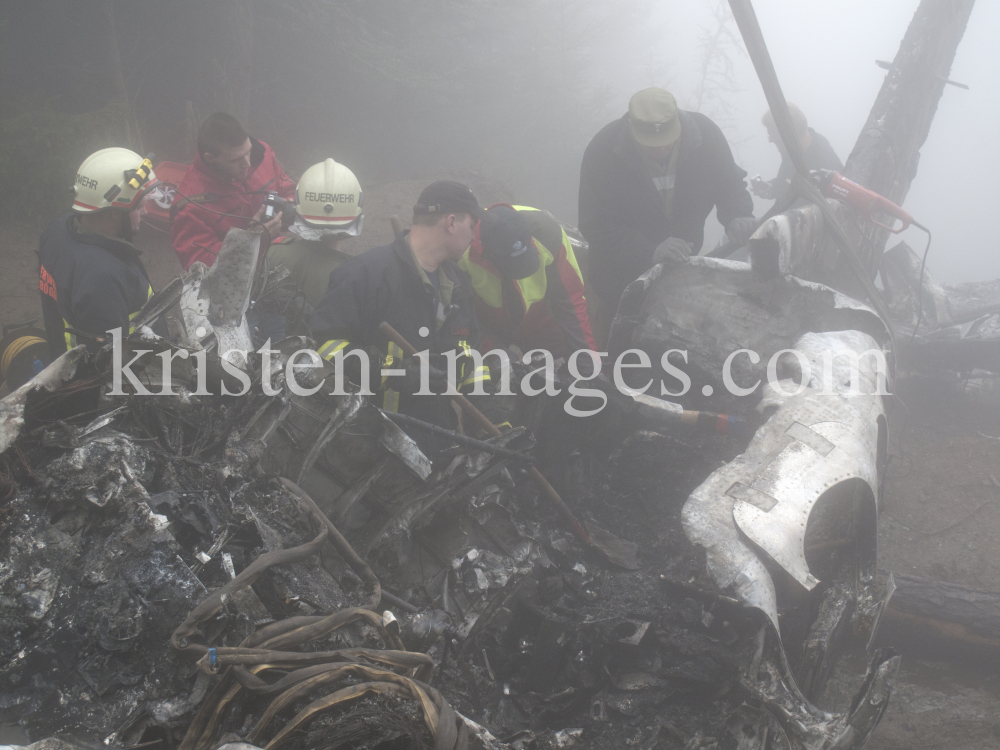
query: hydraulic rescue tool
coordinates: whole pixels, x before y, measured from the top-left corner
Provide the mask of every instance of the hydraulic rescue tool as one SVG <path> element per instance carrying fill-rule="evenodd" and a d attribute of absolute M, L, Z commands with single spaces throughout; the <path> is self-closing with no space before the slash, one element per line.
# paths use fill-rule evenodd
<path fill-rule="evenodd" d="M 923 306 L 923 297 L 922 288 L 927 256 L 931 242 L 931 233 L 929 229 L 915 220 L 908 212 L 882 195 L 855 182 L 832 170 L 815 170 L 810 173 L 811 180 L 817 185 L 824 196 L 838 200 L 862 213 L 867 220 L 895 234 L 901 233 L 912 225 L 929 236 L 922 259 L 919 279 L 917 323 L 909 340 L 912 341 L 922 320 Z M 736 243 L 728 242 L 715 248 L 706 255 L 712 257 L 727 257 L 740 248 Z M 874 218 L 880 213 L 891 217 L 889 224 L 882 223 Z M 898 228 L 894 226 L 897 219 L 901 222 Z"/>
<path fill-rule="evenodd" d="M 829 170 L 818 170 L 811 173 L 811 177 L 816 181 L 825 196 L 839 200 L 863 213 L 869 221 L 897 235 L 912 225 L 929 234 L 929 230 L 914 220 L 909 213 L 883 196 L 850 180 L 837 172 Z M 877 213 L 883 213 L 900 220 L 901 224 L 898 228 L 893 228 L 894 221 L 889 225 L 876 221 L 874 217 Z"/>

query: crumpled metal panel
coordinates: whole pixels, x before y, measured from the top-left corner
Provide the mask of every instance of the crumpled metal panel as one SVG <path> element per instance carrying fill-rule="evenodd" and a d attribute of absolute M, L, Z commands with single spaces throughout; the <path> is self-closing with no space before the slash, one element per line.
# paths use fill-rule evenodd
<path fill-rule="evenodd" d="M 225 355 L 235 366 L 246 367 L 246 362 L 238 351 L 251 351 L 253 346 L 245 315 L 248 308 L 260 249 L 260 232 L 232 228 L 227 234 L 215 263 L 209 269 L 199 262 L 194 263 L 184 276 L 184 289 L 179 300 L 188 340 L 198 346 L 214 335 L 220 355 Z"/>
<path fill-rule="evenodd" d="M 776 632 L 780 632 L 777 609 L 777 599 L 774 584 L 765 566 L 742 539 L 733 519 L 733 510 L 737 499 L 725 493 L 732 484 L 722 473 L 732 465 L 728 464 L 713 474 L 690 495 L 682 510 L 682 522 L 685 533 L 692 542 L 706 548 L 706 568 L 719 588 L 732 590 L 740 601 L 747 606 L 763 611 L 774 626 Z"/>
<path fill-rule="evenodd" d="M 422 480 L 427 480 L 433 468 L 430 459 L 420 450 L 415 441 L 383 413 L 382 422 L 384 430 L 379 439 L 380 444 L 399 459 Z"/>
<path fill-rule="evenodd" d="M 912 329 L 920 319 L 920 324 L 925 330 L 951 324 L 952 315 L 947 294 L 942 286 L 935 280 L 924 266 L 922 257 L 901 240 L 900 242 L 882 254 L 880 272 L 885 289 L 889 310 L 894 320 Z"/>
<path fill-rule="evenodd" d="M 39 373 L 0 401 L 0 454 L 5 451 L 17 440 L 24 421 L 24 409 L 29 393 L 41 389 L 52 391 L 72 379 L 76 372 L 78 361 L 85 355 L 86 349 L 85 345 L 80 345 L 62 354 Z"/>
<path fill-rule="evenodd" d="M 682 368 L 690 375 L 694 384 L 688 398 L 697 397 L 703 384 L 711 385 L 714 392 L 712 407 L 732 413 L 746 412 L 753 404 L 752 400 L 728 395 L 722 378 L 723 366 L 730 354 L 739 349 L 749 349 L 761 355 L 756 365 L 746 356 L 737 356 L 730 365 L 735 384 L 746 388 L 766 377 L 767 362 L 774 352 L 792 347 L 805 332 L 817 330 L 860 330 L 881 341 L 888 337 L 885 325 L 875 312 L 856 300 L 823 285 L 787 275 L 767 280 L 757 277 L 746 263 L 697 256 L 687 263 L 662 269 L 658 276 L 637 281 L 635 293 L 644 295 L 638 322 L 630 323 L 625 319 L 635 315 L 636 300 L 630 300 L 630 314 L 623 313 L 629 289 L 623 297 L 611 338 L 620 340 L 627 330 L 630 335 L 628 343 L 612 349 L 612 355 L 629 346 L 644 350 L 657 364 L 663 351 L 674 348 L 688 351 L 688 365 Z"/>
<path fill-rule="evenodd" d="M 850 393 L 850 370 L 845 357 L 835 358 L 832 374 L 833 395 L 822 395 L 822 352 L 831 350 L 839 355 L 881 349 L 873 338 L 858 331 L 807 333 L 794 346 L 811 363 L 813 376 L 801 394 L 786 397 L 769 386 L 759 409 L 778 408 L 758 431 L 745 452 L 713 473 L 690 497 L 683 510 L 683 524 L 689 539 L 707 548 L 710 574 L 720 587 L 733 587 L 746 604 L 763 610 L 777 627 L 777 612 L 773 605 L 773 585 L 767 572 L 751 564 L 754 555 L 740 539 L 737 527 L 809 591 L 819 582 L 809 571 L 805 557 L 805 535 L 810 513 L 824 494 L 847 480 L 860 479 L 869 487 L 872 503 L 877 497 L 879 428 L 885 413 L 882 398 L 876 394 L 876 373 L 873 356 L 861 359 L 859 393 Z M 740 574 L 763 576 L 753 588 L 741 582 Z M 796 383 L 788 379 L 777 384 L 787 393 L 796 389 Z M 874 560 L 874 548 L 866 555 Z M 865 542 L 874 546 L 873 536 Z"/>
<path fill-rule="evenodd" d="M 954 285 L 945 285 L 945 290 L 953 316 L 954 321 L 969 320 L 979 317 L 988 312 L 1000 310 L 1000 278 L 987 281 L 978 281 L 966 282 Z"/>
<path fill-rule="evenodd" d="M 838 257 L 837 249 L 829 247 L 824 218 L 818 207 L 810 204 L 777 215 L 764 222 L 754 233 L 748 245 L 751 265 L 756 273 L 764 278 L 789 273 L 802 278 L 818 280 L 835 268 Z M 840 203 L 830 200 L 830 205 L 836 211 L 840 211 Z"/>

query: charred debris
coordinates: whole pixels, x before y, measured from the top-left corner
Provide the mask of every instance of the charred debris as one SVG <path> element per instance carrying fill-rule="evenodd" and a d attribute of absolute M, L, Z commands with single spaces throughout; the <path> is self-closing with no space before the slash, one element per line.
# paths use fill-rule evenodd
<path fill-rule="evenodd" d="M 227 375 L 210 342 L 242 341 L 260 236 L 233 229 L 215 267 L 190 273 L 150 301 L 140 324 L 173 308 L 172 339 L 159 338 L 141 324 L 126 343 L 124 361 L 146 348 L 131 371 L 154 393 L 163 379 L 161 351 L 204 351 L 204 375 L 194 356 L 173 358 L 174 396 L 111 395 L 112 349 L 70 351 L 2 402 L 0 430 L 6 498 L 0 526 L 6 552 L 0 572 L 0 716 L 36 740 L 88 745 L 211 748 L 226 742 L 263 747 L 580 747 L 861 748 L 885 710 L 898 657 L 876 650 L 853 703 L 832 714 L 815 707 L 840 648 L 866 649 L 885 601 L 875 574 L 876 503 L 885 456 L 885 410 L 881 397 L 850 395 L 847 374 L 831 404 L 817 396 L 823 384 L 808 381 L 796 397 L 764 389 L 763 399 L 703 398 L 684 407 L 731 413 L 739 434 L 716 433 L 718 419 L 689 420 L 609 390 L 610 406 L 585 421 L 564 415 L 560 398 L 512 397 L 518 428 L 486 441 L 440 441 L 430 448 L 358 394 L 295 396 L 284 379 L 287 356 L 310 342 L 289 338 L 270 363 L 275 395 L 263 394 L 259 358 L 235 363 L 254 380 L 245 396 L 195 395 L 199 376 L 218 386 Z M 762 354 L 762 363 L 733 374 L 740 382 L 759 380 L 773 351 L 793 349 L 814 360 L 821 348 L 880 349 L 887 340 L 886 326 L 874 312 L 828 287 L 786 275 L 763 280 L 745 263 L 697 258 L 669 274 L 658 267 L 628 289 L 613 338 L 652 356 L 690 340 L 693 393 L 711 383 L 723 395 L 722 360 L 740 340 Z M 634 543 L 635 564 L 620 568 L 579 540 L 527 473 L 535 464 L 547 474 L 585 526 Z M 789 366 L 786 384 L 802 380 Z"/>
<path fill-rule="evenodd" d="M 882 270 L 889 321 L 869 307 L 843 239 L 831 222 L 851 210 L 833 200 L 771 216 L 754 235 L 748 263 L 701 257 L 674 269 L 654 268 L 626 289 L 611 332 L 610 357 L 639 348 L 655 363 L 670 348 L 689 350 L 690 394 L 676 406 L 627 398 L 610 388 L 608 409 L 588 420 L 567 417 L 560 398 L 513 396 L 514 430 L 484 441 L 428 438 L 356 394 L 292 394 L 284 375 L 289 354 L 312 343 L 298 338 L 281 342 L 266 374 L 255 357 L 222 363 L 216 352 L 253 349 L 244 317 L 251 300 L 281 300 L 281 269 L 256 279 L 259 236 L 233 229 L 212 270 L 195 267 L 149 301 L 124 348 L 153 350 L 131 367 L 151 391 L 163 380 L 160 352 L 174 352 L 173 381 L 189 388 L 166 396 L 109 395 L 113 352 L 73 349 L 0 403 L 0 675 L 0 722 L 21 728 L 38 747 L 208 748 L 592 748 L 792 750 L 863 747 L 886 709 L 900 657 L 872 646 L 895 581 L 876 578 L 878 505 L 887 465 L 890 404 L 877 388 L 916 347 L 937 347 L 945 369 L 968 350 L 970 368 L 992 365 L 996 289 L 941 290 L 905 247 L 882 253 L 885 237 L 868 238 L 864 267 Z M 937 27 L 956 30 L 933 49 L 941 73 L 949 66 L 972 4 L 923 0 L 871 116 L 847 172 L 901 204 L 943 85 L 916 70 Z M 528 472 L 540 468 L 582 525 L 635 544 L 635 564 L 616 566 L 576 535 Z M 840 652 L 867 653 L 869 665 L 850 702 L 827 711 L 817 707 Z M 737 383 L 765 382 L 767 361 L 780 350 L 778 387 L 765 383 L 753 399 L 729 396 L 723 378 L 727 356 L 742 348 L 761 355 L 732 362 Z M 847 368 L 817 378 L 824 351 L 847 355 L 882 351 L 886 366 L 863 357 L 856 384 Z M 253 381 L 243 396 L 195 395 L 200 378 L 218 392 L 233 367 Z M 894 131 L 907 128 L 905 153 L 886 161 Z M 169 336 L 158 338 L 148 326 L 167 313 Z M 745 428 L 732 435 L 714 431 L 721 422 Z M 694 411 L 733 419 L 698 419 Z"/>

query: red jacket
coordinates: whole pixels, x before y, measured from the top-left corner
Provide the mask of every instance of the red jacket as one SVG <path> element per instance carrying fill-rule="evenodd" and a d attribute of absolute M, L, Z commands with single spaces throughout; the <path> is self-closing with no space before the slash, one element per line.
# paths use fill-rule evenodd
<path fill-rule="evenodd" d="M 233 227 L 246 228 L 251 224 L 246 219 L 252 217 L 263 203 L 266 192 L 274 191 L 287 200 L 294 199 L 295 184 L 281 168 L 272 149 L 266 143 L 252 139 L 251 170 L 245 180 L 238 182 L 222 177 L 211 171 L 199 155 L 188 169 L 177 190 L 177 196 L 172 206 L 171 241 L 184 270 L 197 260 L 212 267 L 228 230 Z"/>
<path fill-rule="evenodd" d="M 476 312 L 484 337 L 483 351 L 492 347 L 516 344 L 524 353 L 537 348 L 549 350 L 556 357 L 567 357 L 577 349 L 597 350 L 589 321 L 582 277 L 570 242 L 558 222 L 545 212 L 522 206 L 513 206 L 528 222 L 540 260 L 539 270 L 532 276 L 518 281 L 503 281 L 495 267 L 484 255 L 477 226 L 472 244 L 460 262 L 460 267 L 469 274 L 476 293 Z"/>

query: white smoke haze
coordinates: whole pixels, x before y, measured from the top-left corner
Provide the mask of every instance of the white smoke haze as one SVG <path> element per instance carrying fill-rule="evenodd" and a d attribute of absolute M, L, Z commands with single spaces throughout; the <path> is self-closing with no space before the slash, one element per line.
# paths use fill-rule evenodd
<path fill-rule="evenodd" d="M 1000 278 L 1000 246 L 992 217 L 1000 204 L 1000 139 L 996 134 L 1000 116 L 1000 56 L 996 53 L 1000 19 L 1000 3 L 980 0 L 975 7 L 948 77 L 971 87 L 967 90 L 946 86 L 921 156 L 918 171 L 903 207 L 932 231 L 935 239 L 927 262 L 930 273 L 943 283 Z M 786 98 L 801 107 L 812 127 L 828 138 L 842 161 L 846 162 L 887 73 L 875 65 L 875 60 L 893 61 L 919 0 L 756 0 L 754 7 Z M 624 57 L 599 62 L 593 67 L 606 70 L 612 94 L 608 105 L 617 115 L 625 113 L 630 95 L 643 86 L 656 85 L 672 90 L 682 107 L 694 107 L 701 82 L 705 33 L 715 32 L 720 5 L 732 34 L 740 38 L 727 3 L 707 0 L 698 3 L 672 2 L 659 4 L 650 15 L 657 38 L 648 50 L 633 50 L 628 63 Z M 768 105 L 741 40 L 726 50 L 732 64 L 730 80 L 738 90 L 719 93 L 725 104 L 703 97 L 702 111 L 720 123 L 733 146 L 737 161 L 749 174 L 769 179 L 775 175 L 781 159 L 759 120 Z M 912 228 L 899 236 L 921 253 L 927 236 Z M 722 235 L 722 228 L 710 217 L 706 231 L 705 249 L 710 249 Z M 771 203 L 755 199 L 758 217 Z M 898 241 L 890 236 L 888 247 Z"/>

